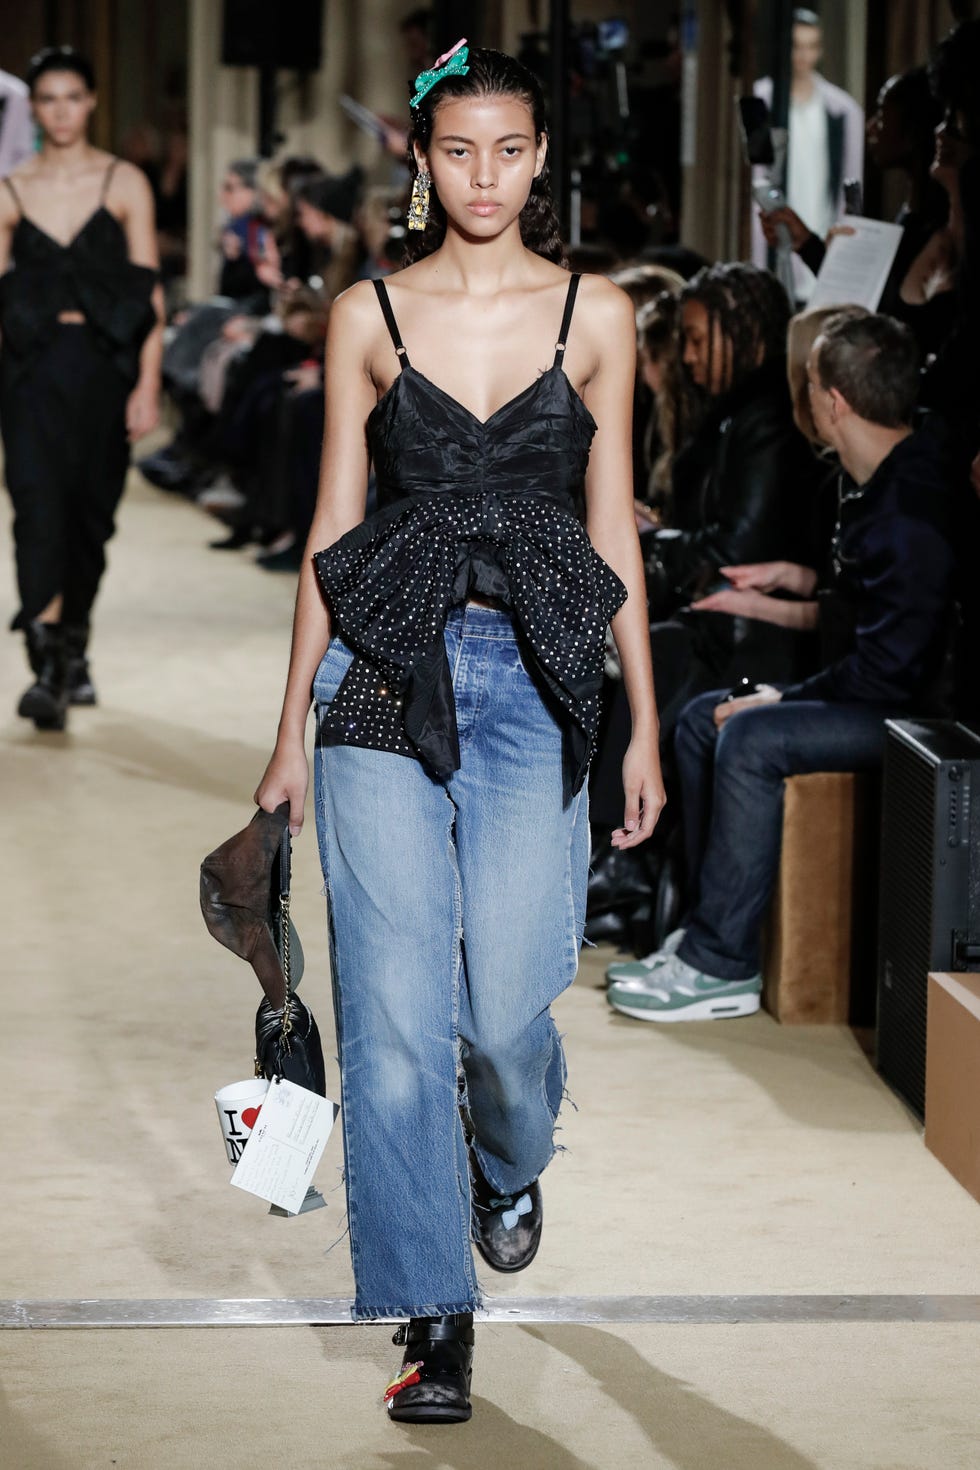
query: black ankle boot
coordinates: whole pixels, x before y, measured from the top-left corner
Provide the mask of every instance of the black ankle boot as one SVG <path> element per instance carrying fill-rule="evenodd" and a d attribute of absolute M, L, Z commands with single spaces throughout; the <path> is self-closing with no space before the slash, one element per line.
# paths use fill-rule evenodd
<path fill-rule="evenodd" d="M 65 680 L 69 703 L 78 706 L 94 706 L 97 702 L 96 690 L 92 681 L 87 655 L 89 636 L 89 625 L 62 625 L 65 644 Z"/>
<path fill-rule="evenodd" d="M 60 624 L 44 623 L 34 619 L 25 629 L 29 662 L 36 676 L 35 682 L 23 695 L 18 706 L 18 715 L 33 720 L 38 729 L 61 730 L 65 727 L 68 698 L 65 677 L 66 668 L 64 635 Z"/>
<path fill-rule="evenodd" d="M 472 1312 L 451 1315 L 412 1319 L 397 1330 L 392 1339 L 395 1344 L 405 1346 L 402 1368 L 386 1389 L 384 1400 L 391 1420 L 409 1423 L 448 1423 L 465 1422 L 471 1418 L 470 1390 L 474 1337 Z"/>
<path fill-rule="evenodd" d="M 543 1218 L 542 1196 L 539 1183 L 534 1181 L 514 1195 L 500 1196 L 487 1181 L 480 1168 L 475 1151 L 470 1149 L 472 1222 L 471 1231 L 473 1241 L 486 1263 L 494 1270 L 505 1273 L 513 1273 L 525 1269 L 536 1255 L 541 1237 Z"/>

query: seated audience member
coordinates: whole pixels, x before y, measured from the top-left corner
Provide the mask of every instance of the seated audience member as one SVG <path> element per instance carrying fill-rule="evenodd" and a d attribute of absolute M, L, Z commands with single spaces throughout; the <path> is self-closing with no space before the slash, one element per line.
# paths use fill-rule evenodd
<path fill-rule="evenodd" d="M 362 243 L 364 257 L 360 269 L 360 279 L 374 279 L 384 277 L 399 267 L 406 239 L 405 217 L 407 208 L 404 191 L 382 186 L 375 186 L 367 190 L 354 215 L 354 223 Z"/>
<path fill-rule="evenodd" d="M 637 373 L 634 382 L 633 417 L 633 479 L 637 494 L 637 517 L 641 530 L 659 522 L 659 518 L 646 513 L 644 489 L 651 475 L 654 458 L 659 455 L 656 406 L 653 393 L 641 369 L 641 350 L 639 338 L 640 313 L 655 299 L 666 294 L 675 298 L 685 283 L 682 278 L 674 272 L 653 264 L 633 263 L 608 271 L 609 279 L 629 295 L 633 305 L 638 335 Z"/>
<path fill-rule="evenodd" d="M 323 168 L 315 158 L 302 156 L 288 156 L 279 162 L 263 161 L 259 166 L 257 177 L 259 206 L 263 218 L 270 229 L 264 256 L 257 273 L 265 286 L 274 291 L 298 287 L 307 281 L 312 271 L 310 246 L 297 226 L 295 197 L 299 188 L 309 181 L 323 175 Z"/>
<path fill-rule="evenodd" d="M 634 965 L 610 967 L 610 1004 L 626 1015 L 654 1022 L 741 1016 L 759 1009 L 759 934 L 777 874 L 780 849 L 783 781 L 797 773 L 875 769 L 882 756 L 886 717 L 933 712 L 949 635 L 953 557 L 949 533 L 950 494 L 942 444 L 928 425 L 913 431 L 911 424 L 919 377 L 916 345 L 907 327 L 877 315 L 830 321 L 810 352 L 808 375 L 813 420 L 820 437 L 835 450 L 853 485 L 843 499 L 834 561 L 837 614 L 831 621 L 842 644 L 815 675 L 781 690 L 768 685 L 745 697 L 726 700 L 725 691 L 707 693 L 688 704 L 678 723 L 676 743 L 692 900 L 687 923 L 655 953 Z M 816 575 L 800 565 L 754 571 L 755 585 L 778 585 L 804 598 L 815 591 Z"/>
<path fill-rule="evenodd" d="M 681 647 L 680 678 L 668 676 L 665 666 L 676 667 L 676 657 L 658 661 L 662 727 L 669 734 L 673 715 L 692 693 L 741 677 L 789 677 L 796 674 L 798 649 L 776 632 L 744 626 L 730 617 L 676 618 L 694 600 L 723 585 L 722 566 L 775 559 L 806 561 L 812 559 L 814 504 L 822 469 L 794 424 L 787 385 L 785 351 L 790 305 L 776 278 L 749 264 L 731 263 L 700 271 L 681 293 L 682 361 L 701 398 L 701 418 L 673 459 L 671 528 L 656 533 L 647 560 L 651 620 L 655 626 L 670 621 L 670 645 Z"/>
<path fill-rule="evenodd" d="M 663 291 L 637 310 L 637 325 L 640 377 L 650 396 L 650 405 L 643 428 L 641 477 L 637 479 L 637 516 L 641 532 L 660 525 L 672 525 L 672 472 L 674 457 L 686 439 L 694 414 L 694 400 L 691 382 L 681 363 L 678 345 L 680 326 L 680 302 L 675 291 Z"/>
<path fill-rule="evenodd" d="M 359 198 L 363 170 L 356 166 L 342 176 L 323 175 L 306 181 L 296 190 L 295 203 L 297 225 L 311 247 L 313 272 L 310 283 L 318 288 L 326 300 L 331 301 L 359 277 L 364 258 L 364 247 L 357 230 L 352 222 Z"/>
<path fill-rule="evenodd" d="M 807 366 L 813 344 L 831 323 L 869 316 L 865 307 L 853 306 L 809 309 L 792 317 L 788 333 L 787 373 L 795 425 L 814 448 L 822 453 L 826 469 L 815 506 L 814 545 L 818 554 L 813 558 L 818 576 L 830 575 L 832 541 L 839 516 L 841 478 L 837 458 L 826 446 L 816 429 L 811 408 Z M 788 593 L 779 580 L 786 562 L 763 563 L 764 571 L 755 578 L 756 567 L 723 567 L 721 571 L 728 585 L 691 605 L 691 612 L 722 612 L 800 631 L 818 629 L 818 606 L 815 600 L 802 600 Z"/>
<path fill-rule="evenodd" d="M 684 368 L 700 400 L 701 419 L 673 458 L 670 527 L 642 535 L 651 619 L 650 632 L 664 752 L 669 755 L 677 715 L 694 694 L 742 679 L 792 681 L 809 668 L 812 637 L 804 631 L 718 611 L 689 614 L 690 602 L 724 586 L 723 566 L 768 560 L 812 561 L 818 486 L 827 473 L 794 424 L 786 378 L 785 350 L 789 304 L 776 278 L 749 264 L 731 264 L 702 269 L 680 294 Z M 590 810 L 595 854 L 588 893 L 589 939 L 620 937 L 641 918 L 636 896 L 650 891 L 649 872 L 672 839 L 671 803 L 653 842 L 634 852 L 619 853 L 607 840 L 619 821 L 622 763 L 630 738 L 628 702 L 621 682 L 610 680 L 606 715 L 590 779 Z M 649 946 L 658 936 L 636 935 L 636 943 Z M 668 790 L 672 780 L 670 761 L 664 760 Z"/>
<path fill-rule="evenodd" d="M 221 200 L 224 216 L 220 237 L 221 266 L 218 287 L 219 294 L 239 302 L 249 311 L 262 313 L 268 306 L 268 293 L 258 274 L 271 234 L 260 213 L 257 184 L 258 161 L 253 159 L 242 159 L 228 165 L 221 187 Z"/>

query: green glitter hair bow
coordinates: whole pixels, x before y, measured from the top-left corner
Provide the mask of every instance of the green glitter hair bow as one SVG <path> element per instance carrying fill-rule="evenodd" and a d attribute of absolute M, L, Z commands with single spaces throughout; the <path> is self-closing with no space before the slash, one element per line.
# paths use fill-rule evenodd
<path fill-rule="evenodd" d="M 468 56 L 468 49 L 465 38 L 461 38 L 452 49 L 440 56 L 432 69 L 421 72 L 415 79 L 415 93 L 410 102 L 410 107 L 416 108 L 434 85 L 448 75 L 466 75 L 469 69 L 466 63 Z"/>

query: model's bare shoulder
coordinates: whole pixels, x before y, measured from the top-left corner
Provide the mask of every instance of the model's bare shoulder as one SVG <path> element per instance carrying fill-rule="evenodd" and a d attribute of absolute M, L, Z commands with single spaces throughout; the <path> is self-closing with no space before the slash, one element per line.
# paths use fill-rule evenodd
<path fill-rule="evenodd" d="M 584 333 L 599 359 L 611 349 L 618 351 L 627 349 L 635 353 L 636 335 L 635 316 L 632 302 L 627 293 L 603 276 L 589 273 L 583 275 L 580 283 L 576 321 L 577 329 Z"/>
<path fill-rule="evenodd" d="M 343 357 L 345 361 L 362 363 L 366 377 L 371 377 L 370 362 L 385 329 L 373 281 L 365 280 L 355 283 L 337 296 L 331 305 L 328 332 L 328 350 L 331 357 Z"/>
<path fill-rule="evenodd" d="M 590 316 L 595 315 L 601 318 L 606 325 L 613 325 L 616 321 L 633 320 L 633 307 L 629 295 L 602 274 L 586 273 L 581 276 L 579 291 L 579 301 L 588 311 Z"/>
<path fill-rule="evenodd" d="M 113 171 L 108 184 L 107 201 L 110 206 L 116 205 L 127 212 L 154 208 L 153 192 L 146 174 L 137 166 L 125 160 L 119 159 L 114 162 L 110 158 L 106 166 Z"/>
<path fill-rule="evenodd" d="M 333 301 L 330 312 L 330 333 L 340 330 L 345 335 L 356 335 L 361 331 L 370 332 L 376 324 L 379 313 L 377 294 L 372 280 L 360 280 L 341 292 Z"/>

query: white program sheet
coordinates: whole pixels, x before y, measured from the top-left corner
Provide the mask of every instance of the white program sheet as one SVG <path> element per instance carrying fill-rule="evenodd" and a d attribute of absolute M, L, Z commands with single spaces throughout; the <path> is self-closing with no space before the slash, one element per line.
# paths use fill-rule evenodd
<path fill-rule="evenodd" d="M 854 230 L 853 234 L 836 236 L 832 239 L 819 272 L 814 290 L 807 304 L 809 308 L 856 304 L 875 312 L 892 267 L 902 234 L 902 227 L 895 224 L 847 214 L 838 222 Z"/>
<path fill-rule="evenodd" d="M 260 1113 L 231 1179 L 233 1185 L 268 1201 L 293 1214 L 298 1213 L 339 1111 L 336 1103 L 282 1079 L 269 1085 Z"/>

